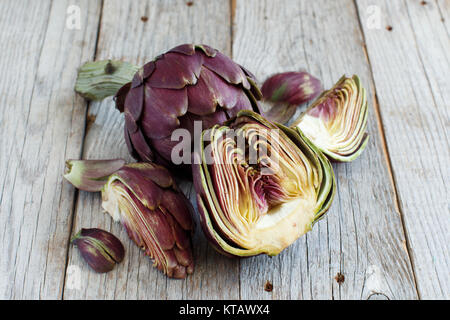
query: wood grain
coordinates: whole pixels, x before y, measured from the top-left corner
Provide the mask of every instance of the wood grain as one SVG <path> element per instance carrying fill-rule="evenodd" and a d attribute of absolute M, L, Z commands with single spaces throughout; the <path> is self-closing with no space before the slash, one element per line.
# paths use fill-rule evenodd
<path fill-rule="evenodd" d="M 93 58 L 99 13 L 99 1 L 73 1 L 1 1 L 0 38 L 2 45 L 0 56 L 0 69 L 2 75 L 0 79 L 0 138 L 0 238 L 0 299 L 55 299 L 61 297 L 63 285 L 74 197 L 74 189 L 61 182 L 65 158 L 79 157 L 83 136 L 86 103 L 74 95 L 73 86 L 79 62 Z M 80 30 L 66 28 L 66 11 L 69 4 L 76 5 L 80 8 Z"/>
<path fill-rule="evenodd" d="M 0 299 L 417 299 L 450 299 L 450 244 L 449 166 L 450 36 L 450 3 L 446 0 L 399 0 L 395 1 L 345 0 L 280 0 L 194 0 L 190 6 L 185 0 L 105 1 L 71 0 L 0 0 L 0 43 L 0 107 Z M 101 210 L 100 195 L 77 191 L 62 179 L 65 158 L 98 159 L 120 157 L 131 161 L 123 139 L 123 119 L 110 100 L 88 104 L 73 92 L 77 68 L 87 60 L 113 58 L 141 64 L 175 45 L 188 42 L 209 44 L 229 55 L 255 73 L 260 80 L 275 72 L 305 68 L 321 79 L 327 89 L 344 73 L 359 75 L 369 92 L 369 145 L 360 158 L 350 164 L 334 164 L 339 189 L 330 212 L 312 231 L 275 258 L 263 256 L 239 260 L 226 258 L 216 253 L 207 243 L 198 226 L 194 238 L 196 272 L 185 280 L 171 280 L 152 267 L 151 261 L 130 241 L 122 227 Z M 126 247 L 126 259 L 113 272 L 101 275 L 90 270 L 69 242 L 70 236 L 83 227 L 99 227 L 117 234 Z M 80 8 L 80 29 L 70 29 L 66 23 L 70 4 Z M 368 24 L 369 6 L 374 6 L 380 11 L 380 29 Z M 194 191 L 190 182 L 180 181 L 180 188 L 193 200 Z M 273 284 L 273 292 L 263 291 L 266 280 Z M 339 272 L 346 278 L 340 285 L 335 278 Z"/>
<path fill-rule="evenodd" d="M 437 5 L 437 9 L 439 12 L 440 20 L 445 26 L 448 35 L 450 35 L 450 2 L 446 0 L 438 0 L 436 1 Z M 436 23 L 436 22 L 437 21 L 433 22 Z"/>
<path fill-rule="evenodd" d="M 198 226 L 194 239 L 196 266 L 195 274 L 184 280 L 175 280 L 169 279 L 153 267 L 151 261 L 130 241 L 121 225 L 112 222 L 111 218 L 101 210 L 99 194 L 79 193 L 73 233 L 83 227 L 99 227 L 112 232 L 120 238 L 126 247 L 126 256 L 124 262 L 111 272 L 105 275 L 93 273 L 80 258 L 79 253 L 71 248 L 69 266 L 75 265 L 81 269 L 81 290 L 65 288 L 64 299 L 90 298 L 97 299 L 235 299 L 239 298 L 239 261 L 220 256 L 207 244 Z M 185 1 L 106 1 L 103 8 L 101 30 L 97 52 L 97 59 L 117 58 L 141 65 L 157 55 L 181 43 L 206 43 L 230 55 L 230 10 L 229 3 L 222 1 L 195 1 L 192 6 L 187 6 Z M 88 159 L 122 157 L 130 160 L 123 138 L 123 119 L 110 99 L 100 103 L 91 103 L 88 116 L 89 124 L 86 136 L 83 157 Z M 192 183 L 184 182 L 180 186 L 188 195 L 192 188 Z M 141 21 L 142 16 L 149 18 L 146 22 Z"/>
<path fill-rule="evenodd" d="M 367 148 L 359 159 L 351 163 L 334 165 L 338 188 L 336 197 L 326 218 L 314 226 L 313 230 L 279 255 L 271 259 L 264 256 L 241 261 L 241 297 L 245 299 L 367 299 L 375 294 L 384 296 L 390 299 L 409 299 L 417 297 L 412 270 L 406 249 L 401 220 L 395 205 L 395 195 L 385 160 L 376 117 L 372 104 L 368 123 L 368 130 L 371 137 Z M 276 72 L 297 70 L 305 68 L 322 80 L 327 89 L 344 74 L 358 74 L 368 90 L 368 96 L 371 101 L 374 96 L 371 79 L 370 67 L 364 54 L 364 44 L 353 1 L 237 1 L 234 25 L 233 58 L 247 67 L 261 80 Z M 267 280 L 272 282 L 273 290 L 270 294 L 261 289 Z M 346 280 L 339 285 L 335 279 L 337 273 L 343 274 Z"/>
<path fill-rule="evenodd" d="M 449 136 L 450 84 L 448 75 L 450 71 L 450 43 L 448 27 L 449 11 L 449 1 L 420 1 L 377 1 L 381 14 L 381 29 L 369 29 L 366 24 L 362 23 L 378 96 L 379 106 L 396 185 L 398 191 L 400 206 L 406 229 L 420 297 L 424 299 L 450 299 L 450 230 L 449 189 L 450 169 Z M 372 1 L 357 1 L 360 17 L 364 16 L 367 7 Z M 391 32 L 386 29 L 387 25 L 393 26 Z"/>

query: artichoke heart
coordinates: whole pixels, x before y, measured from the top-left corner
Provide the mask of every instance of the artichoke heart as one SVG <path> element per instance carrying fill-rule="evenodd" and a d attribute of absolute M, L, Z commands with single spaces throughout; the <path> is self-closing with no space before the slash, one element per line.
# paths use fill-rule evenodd
<path fill-rule="evenodd" d="M 324 92 L 315 100 L 305 113 L 302 114 L 298 120 L 294 122 L 294 126 L 300 129 L 317 147 L 331 159 L 342 162 L 352 161 L 360 155 L 366 146 L 369 137 L 366 131 L 368 108 L 366 96 L 366 91 L 362 86 L 359 77 L 355 75 L 350 78 L 343 76 L 331 89 Z"/>
<path fill-rule="evenodd" d="M 333 170 L 329 162 L 323 155 L 300 131 L 287 128 L 281 125 L 276 126 L 252 111 L 241 111 L 238 115 L 223 126 L 216 125 L 212 129 L 203 131 L 200 147 L 199 164 L 193 165 L 193 173 L 202 225 L 206 235 L 220 252 L 238 256 L 249 256 L 265 253 L 271 255 L 276 255 L 313 227 L 312 226 L 328 209 L 332 200 L 335 186 Z"/>

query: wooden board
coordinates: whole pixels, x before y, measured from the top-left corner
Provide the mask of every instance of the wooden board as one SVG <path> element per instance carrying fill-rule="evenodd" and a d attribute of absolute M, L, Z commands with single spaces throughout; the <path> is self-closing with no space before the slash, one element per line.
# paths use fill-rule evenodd
<path fill-rule="evenodd" d="M 334 165 L 338 192 L 327 218 L 316 224 L 312 231 L 275 258 L 259 257 L 241 262 L 241 285 L 243 298 L 309 299 L 366 299 L 375 294 L 380 294 L 390 299 L 410 299 L 416 297 L 413 275 L 405 247 L 401 221 L 395 207 L 395 194 L 390 179 L 379 133 L 376 112 L 371 104 L 368 126 L 371 141 L 362 156 L 352 163 Z M 299 70 L 303 68 L 322 79 L 325 88 L 329 88 L 344 74 L 358 74 L 368 90 L 369 101 L 373 98 L 370 67 L 364 55 L 363 40 L 353 1 L 237 1 L 236 14 L 234 25 L 233 58 L 254 72 L 259 79 L 263 79 L 275 72 Z M 274 289 L 271 294 L 260 289 L 266 280 L 272 280 Z M 345 276 L 345 280 L 340 286 L 334 278 L 339 272 Z"/>
<path fill-rule="evenodd" d="M 449 74 L 450 70 L 450 45 L 449 32 L 444 22 L 449 19 L 449 2 L 419 1 L 379 1 L 378 5 L 381 13 L 381 30 L 370 29 L 363 23 L 365 38 L 378 96 L 379 107 L 394 177 L 399 197 L 400 208 L 409 240 L 409 246 L 420 297 L 426 299 L 450 299 L 450 213 L 449 206 L 450 154 L 449 150 L 450 92 Z M 363 16 L 371 1 L 358 1 L 359 16 Z M 388 31 L 385 26 L 391 26 L 392 30 Z"/>
<path fill-rule="evenodd" d="M 79 158 L 82 144 L 86 102 L 74 95 L 73 86 L 80 61 L 93 59 L 99 15 L 99 1 L 1 1 L 0 8 L 2 15 L 0 22 L 0 41 L 3 45 L 0 55 L 0 69 L 2 75 L 0 79 L 0 124 L 0 191 L 0 299 L 17 299 L 60 298 L 63 286 L 74 199 L 74 189 L 61 182 L 65 159 L 71 157 Z M 66 11 L 70 3 L 80 8 L 80 30 L 66 28 Z"/>
<path fill-rule="evenodd" d="M 450 298 L 449 211 L 449 102 L 450 3 L 445 0 L 370 1 L 366 0 L 283 0 L 279 1 L 235 0 L 105 1 L 71 0 L 5 0 L 1 1 L 0 40 L 6 49 L 0 51 L 0 233 L 0 299 L 383 299 Z M 368 130 L 371 136 L 368 147 L 359 159 L 349 164 L 334 164 L 338 187 L 336 198 L 326 218 L 315 225 L 315 229 L 275 258 L 263 256 L 239 260 L 223 257 L 210 248 L 198 227 L 194 237 L 196 272 L 185 280 L 171 280 L 152 267 L 151 261 L 131 242 L 120 224 L 115 223 L 101 208 L 100 195 L 77 191 L 61 178 L 67 158 L 97 159 L 119 157 L 130 160 L 123 138 L 123 119 L 110 98 L 98 103 L 87 103 L 73 92 L 77 69 L 82 63 L 95 59 L 121 59 L 140 65 L 175 45 L 190 42 L 211 44 L 248 68 L 262 81 L 271 73 L 304 68 L 320 78 L 327 89 L 343 74 L 357 73 L 368 90 L 370 109 Z M 83 227 L 99 227 L 117 234 L 126 247 L 126 260 L 109 274 L 97 274 L 89 269 L 76 250 L 69 244 L 70 236 Z M 190 182 L 180 181 L 181 188 L 193 200 L 194 191 Z M 273 292 L 263 291 L 266 280 L 273 284 Z M 73 28 L 72 19 L 78 11 L 81 22 Z M 379 14 L 379 28 L 373 26 L 373 12 Z M 345 276 L 345 281 L 339 285 L 334 277 L 339 273 Z"/>

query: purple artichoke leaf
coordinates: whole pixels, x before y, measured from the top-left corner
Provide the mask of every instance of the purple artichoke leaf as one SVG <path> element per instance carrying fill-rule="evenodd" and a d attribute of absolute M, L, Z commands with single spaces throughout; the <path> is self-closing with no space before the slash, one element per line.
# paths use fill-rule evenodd
<path fill-rule="evenodd" d="M 246 76 L 240 66 L 231 60 L 230 58 L 219 52 L 217 52 L 215 56 L 212 58 L 205 57 L 204 61 L 204 65 L 210 70 L 214 72 L 228 82 L 234 84 L 242 84 L 245 89 L 250 90 L 250 85 Z"/>
<path fill-rule="evenodd" d="M 181 89 L 188 85 L 195 85 L 200 74 L 202 63 L 202 57 L 198 55 L 187 56 L 182 54 L 174 53 L 165 53 L 163 57 L 155 62 L 155 69 L 153 72 L 152 76 L 147 79 L 149 85 L 156 88 L 177 89 Z"/>
<path fill-rule="evenodd" d="M 126 162 L 122 159 L 116 159 L 112 160 L 66 160 L 66 171 L 64 175 L 64 178 L 77 188 L 82 190 L 91 192 L 100 191 L 103 187 L 110 175 L 120 169 Z"/>

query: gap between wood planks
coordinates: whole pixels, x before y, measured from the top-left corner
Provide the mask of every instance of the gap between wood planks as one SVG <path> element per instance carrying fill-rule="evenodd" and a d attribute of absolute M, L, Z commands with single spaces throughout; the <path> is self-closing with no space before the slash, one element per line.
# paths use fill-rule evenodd
<path fill-rule="evenodd" d="M 393 188 L 396 208 L 399 215 L 406 244 L 405 245 L 408 258 L 411 264 L 413 279 L 416 292 L 420 301 L 421 298 L 416 278 L 415 264 L 411 256 L 411 247 L 404 220 L 404 215 L 401 204 L 398 191 L 397 190 L 397 185 L 393 171 L 391 159 L 387 143 L 381 114 L 378 99 L 376 86 L 371 62 L 367 50 L 365 34 L 362 25 L 361 17 L 358 8 L 357 0 L 353 0 L 360 30 L 363 41 L 363 50 L 367 61 L 370 74 L 370 79 L 373 90 L 372 104 L 374 109 L 377 121 L 377 125 L 380 137 L 383 154 L 385 158 L 389 175 Z"/>
<path fill-rule="evenodd" d="M 230 0 L 230 56 L 233 60 L 233 44 L 234 34 L 233 27 L 235 18 L 236 6 L 236 0 Z"/>
<path fill-rule="evenodd" d="M 71 243 L 70 239 L 73 232 L 74 223 L 77 207 L 79 195 L 79 190 L 75 187 L 74 198 L 74 202 L 72 208 L 72 213 L 70 225 L 69 239 L 67 243 L 66 258 L 63 280 L 61 295 L 61 300 L 64 300 L 65 287 L 67 278 L 67 271 L 69 260 L 69 256 Z M 91 105 L 90 101 L 86 102 L 85 117 L 85 124 L 83 132 L 83 136 L 79 156 L 80 160 L 83 157 L 85 141 L 87 131 L 89 124 L 89 109 Z M 97 29 L 96 40 L 93 57 L 93 61 L 95 61 L 97 54 L 98 45 L 101 31 L 102 18 L 103 14 L 104 0 L 101 0 L 100 11 Z"/>

